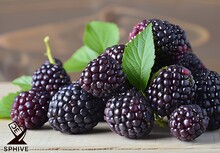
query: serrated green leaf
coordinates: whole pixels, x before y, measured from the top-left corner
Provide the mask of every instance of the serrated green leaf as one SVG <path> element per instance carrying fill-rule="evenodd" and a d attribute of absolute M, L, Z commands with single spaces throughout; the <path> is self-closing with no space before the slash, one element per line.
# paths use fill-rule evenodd
<path fill-rule="evenodd" d="M 2 98 L 0 101 L 0 118 L 10 118 L 10 114 L 12 105 L 14 100 L 17 95 L 18 97 L 19 92 L 15 92 L 17 93 L 10 93 Z"/>
<path fill-rule="evenodd" d="M 91 60 L 95 59 L 99 54 L 94 51 L 88 47 L 87 46 L 83 46 L 77 50 L 64 64 L 64 69 L 68 72 L 78 72 L 83 70 Z"/>
<path fill-rule="evenodd" d="M 26 76 L 24 75 L 20 77 L 15 79 L 15 80 L 12 81 L 13 84 L 19 86 L 20 87 L 22 91 L 27 91 L 31 89 L 31 85 L 32 77 L 30 76 Z"/>
<path fill-rule="evenodd" d="M 151 69 L 154 64 L 155 54 L 154 44 L 152 30 L 152 24 L 149 24 L 145 30 L 144 30 L 128 43 L 124 51 L 123 58 L 123 69 L 130 83 L 138 89 L 142 91 L 144 91 L 147 85 L 148 81 L 150 77 Z"/>
<path fill-rule="evenodd" d="M 95 51 L 99 54 L 103 52 L 106 48 L 119 43 L 119 29 L 116 24 L 105 22 L 97 21 L 93 21 L 86 25 L 83 40 L 85 45 L 86 45 L 90 48 Z"/>

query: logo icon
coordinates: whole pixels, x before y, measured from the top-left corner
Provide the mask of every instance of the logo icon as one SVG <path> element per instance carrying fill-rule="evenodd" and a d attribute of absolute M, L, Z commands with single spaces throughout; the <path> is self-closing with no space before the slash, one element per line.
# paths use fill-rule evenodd
<path fill-rule="evenodd" d="M 15 137 L 15 138 L 8 143 L 8 145 L 12 145 L 10 144 L 16 145 L 20 145 L 18 144 L 22 145 L 26 145 L 26 142 L 23 140 L 26 134 L 26 128 L 25 128 L 22 126 L 18 126 L 16 122 L 13 122 L 9 124 L 8 125 L 11 131 Z"/>

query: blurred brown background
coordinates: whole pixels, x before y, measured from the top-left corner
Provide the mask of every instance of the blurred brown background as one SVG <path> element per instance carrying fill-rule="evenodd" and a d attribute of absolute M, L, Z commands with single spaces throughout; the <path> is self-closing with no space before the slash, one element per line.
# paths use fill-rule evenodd
<path fill-rule="evenodd" d="M 179 25 L 184 28 L 192 45 L 194 51 L 203 61 L 207 67 L 220 73 L 219 55 L 220 41 L 220 0 L 214 0 L 140 0 L 61 0 L 0 0 L 0 81 L 10 81 L 19 76 L 24 74 L 31 75 L 46 59 L 44 55 L 45 47 L 42 39 L 47 35 L 50 35 L 53 55 L 64 61 L 68 59 L 76 49 L 82 45 L 82 34 L 86 23 L 92 20 L 98 20 L 114 22 L 120 27 L 121 37 L 121 43 L 126 43 L 128 38 L 129 32 L 135 24 L 143 19 L 154 18 L 164 19 Z M 70 74 L 73 80 L 77 78 L 79 74 Z"/>

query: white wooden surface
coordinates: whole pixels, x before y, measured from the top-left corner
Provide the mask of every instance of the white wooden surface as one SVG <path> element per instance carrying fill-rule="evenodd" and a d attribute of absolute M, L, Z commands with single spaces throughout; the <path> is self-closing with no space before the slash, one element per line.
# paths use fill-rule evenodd
<path fill-rule="evenodd" d="M 25 142 L 27 142 L 29 148 L 29 152 L 49 153 L 56 152 L 81 152 L 79 153 L 95 152 L 102 153 L 100 152 L 110 153 L 114 152 L 121 153 L 128 153 L 157 152 L 167 152 L 171 153 L 182 152 L 193 153 L 220 152 L 220 130 L 212 132 L 207 132 L 194 141 L 192 142 L 183 142 L 176 139 L 169 134 L 169 128 L 162 128 L 155 126 L 153 130 L 148 137 L 144 138 L 140 140 L 131 140 L 117 135 L 111 132 L 108 127 L 105 123 L 99 123 L 92 132 L 86 134 L 78 135 L 71 135 L 63 134 L 57 131 L 51 129 L 48 124 L 44 125 L 42 129 L 36 130 L 28 130 L 24 139 Z M 13 139 L 13 136 L 8 127 L 8 123 L 12 121 L 9 119 L 0 119 L 0 153 L 4 152 L 3 148 L 9 141 Z M 5 95 L 9 92 L 16 91 L 17 88 L 8 83 L 0 83 L 0 98 Z"/>

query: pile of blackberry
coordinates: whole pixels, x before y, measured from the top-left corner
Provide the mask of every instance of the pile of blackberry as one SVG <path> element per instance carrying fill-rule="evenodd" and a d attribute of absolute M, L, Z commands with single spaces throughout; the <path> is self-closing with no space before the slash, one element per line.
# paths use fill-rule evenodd
<path fill-rule="evenodd" d="M 61 87 L 67 84 L 70 84 L 71 82 L 69 75 L 67 74 L 62 65 L 62 63 L 59 59 L 55 59 L 51 56 L 50 47 L 47 51 L 48 60 L 38 69 L 34 72 L 32 79 L 32 89 L 30 89 L 30 91 L 23 92 L 14 99 L 14 101 L 11 112 L 11 116 L 12 120 L 17 122 L 17 124 L 24 127 L 25 128 L 30 129 L 34 129 L 42 127 L 48 120 L 47 114 L 50 101 L 51 101 L 52 97 L 59 89 Z M 49 37 L 46 37 L 44 41 L 45 41 L 46 46 L 49 47 L 48 40 L 49 42 Z"/>
<path fill-rule="evenodd" d="M 72 83 L 69 76 L 64 69 L 60 60 L 54 59 L 48 55 L 49 60 L 34 72 L 31 90 L 20 94 L 14 101 L 11 116 L 13 120 L 26 127 L 31 129 L 40 127 L 48 120 L 51 127 L 55 130 L 68 134 L 79 134 L 91 131 L 97 125 L 100 120 L 104 119 L 112 131 L 118 135 L 133 139 L 137 139 L 147 137 L 150 133 L 154 125 L 155 120 L 158 122 L 167 117 L 171 134 L 183 141 L 192 141 L 198 137 L 207 130 L 216 130 L 220 128 L 220 76 L 215 72 L 207 69 L 200 59 L 194 53 L 184 30 L 179 26 L 163 20 L 155 19 L 151 19 L 142 21 L 135 26 L 130 33 L 129 38 L 130 42 L 151 23 L 155 49 L 155 62 L 152 68 L 150 80 L 145 90 L 140 91 L 130 84 L 123 70 L 122 64 L 123 54 L 127 45 L 116 45 L 108 47 L 95 59 L 89 62 L 75 83 Z"/>

